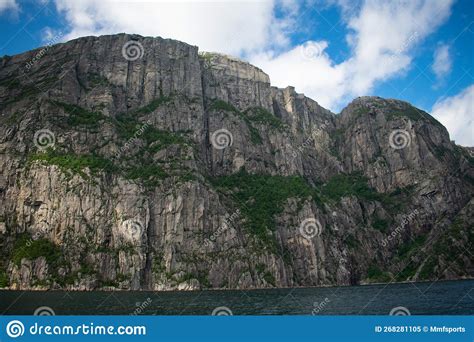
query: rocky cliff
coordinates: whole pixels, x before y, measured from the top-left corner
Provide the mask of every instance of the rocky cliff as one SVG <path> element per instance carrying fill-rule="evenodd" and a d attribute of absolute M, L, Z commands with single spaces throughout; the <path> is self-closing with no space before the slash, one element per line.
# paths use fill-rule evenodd
<path fill-rule="evenodd" d="M 231 57 L 212 53 L 200 53 L 197 47 L 173 40 L 122 34 L 110 36 L 88 37 L 0 59 L 0 248 L 0 286 L 15 289 L 166 289 L 247 288 L 357 284 L 371 282 L 453 279 L 473 276 L 474 171 L 472 151 L 452 143 L 445 128 L 430 115 L 402 101 L 372 97 L 357 98 L 337 116 L 290 87 L 283 89 L 272 87 L 268 76 L 261 69 Z"/>

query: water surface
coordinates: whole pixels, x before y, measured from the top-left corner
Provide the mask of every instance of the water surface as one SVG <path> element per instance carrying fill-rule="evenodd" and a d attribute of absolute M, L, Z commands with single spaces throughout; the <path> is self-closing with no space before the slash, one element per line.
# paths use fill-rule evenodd
<path fill-rule="evenodd" d="M 123 315 L 134 314 L 161 315 L 210 315 L 217 307 L 220 313 L 226 313 L 227 308 L 233 315 L 309 315 L 313 314 L 326 315 L 388 315 L 393 308 L 404 307 L 413 315 L 474 315 L 474 280 L 460 280 L 416 283 L 343 287 L 250 290 L 220 290 L 181 292 L 176 291 L 158 292 L 106 292 L 96 291 L 92 292 L 32 291 L 0 291 L 0 313 L 11 315 L 31 315 L 39 307 L 45 306 L 50 308 L 58 315 Z"/>

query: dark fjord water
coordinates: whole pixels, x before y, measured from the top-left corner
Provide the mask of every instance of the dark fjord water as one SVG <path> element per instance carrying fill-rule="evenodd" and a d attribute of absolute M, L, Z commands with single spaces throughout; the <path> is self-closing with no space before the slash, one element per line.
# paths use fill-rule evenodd
<path fill-rule="evenodd" d="M 218 307 L 226 307 L 235 315 L 348 315 L 352 314 L 375 315 L 388 315 L 393 308 L 400 307 L 407 308 L 412 315 L 474 315 L 474 280 L 452 281 L 345 287 L 278 289 L 238 291 L 160 292 L 68 292 L 52 291 L 46 292 L 24 291 L 0 291 L 0 313 L 14 315 L 31 315 L 39 307 L 46 306 L 54 310 L 56 315 L 126 315 L 130 314 L 165 315 L 209 315 Z"/>

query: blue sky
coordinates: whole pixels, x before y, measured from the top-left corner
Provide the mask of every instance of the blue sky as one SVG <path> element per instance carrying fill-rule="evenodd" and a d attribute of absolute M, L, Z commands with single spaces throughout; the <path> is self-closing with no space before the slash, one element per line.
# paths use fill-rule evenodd
<path fill-rule="evenodd" d="M 273 84 L 282 87 L 290 85 L 337 113 L 355 97 L 363 95 L 374 95 L 405 100 L 431 113 L 447 127 L 453 140 L 460 144 L 473 146 L 474 48 L 474 0 L 355 1 L 345 0 L 327 0 L 293 1 L 289 0 L 197 1 L 146 1 L 53 0 L 34 1 L 0 0 L 0 55 L 12 55 L 50 43 L 64 41 L 81 36 L 124 32 L 178 39 L 199 46 L 201 50 L 228 53 L 249 61 L 268 73 Z"/>

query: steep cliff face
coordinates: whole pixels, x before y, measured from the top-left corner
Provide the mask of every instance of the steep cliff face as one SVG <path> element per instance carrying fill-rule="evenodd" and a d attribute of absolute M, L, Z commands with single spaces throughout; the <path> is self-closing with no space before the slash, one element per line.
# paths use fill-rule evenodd
<path fill-rule="evenodd" d="M 89 290 L 98 288 L 155 289 L 242 288 L 354 284 L 374 281 L 447 279 L 473 276 L 473 214 L 474 173 L 472 152 L 449 141 L 448 131 L 428 114 L 404 102 L 373 97 L 357 98 L 337 116 L 291 88 L 281 89 L 271 87 L 269 77 L 258 68 L 229 56 L 198 52 L 198 48 L 178 41 L 122 34 L 113 36 L 87 37 L 50 47 L 39 59 L 40 49 L 0 60 L 0 169 L 0 242 L 3 252 L 0 258 L 0 286 L 16 289 L 53 288 Z"/>

